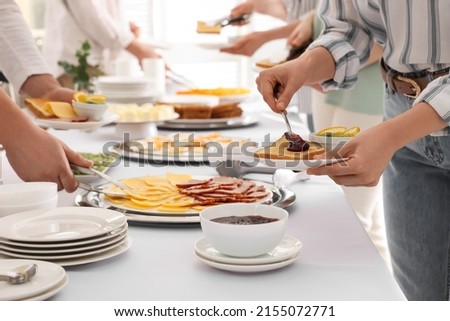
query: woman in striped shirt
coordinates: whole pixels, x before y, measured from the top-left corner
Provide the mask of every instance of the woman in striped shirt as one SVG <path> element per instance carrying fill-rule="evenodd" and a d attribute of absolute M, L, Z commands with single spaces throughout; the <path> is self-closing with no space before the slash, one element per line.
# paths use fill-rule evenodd
<path fill-rule="evenodd" d="M 336 183 L 347 186 L 374 186 L 383 174 L 385 210 L 389 247 L 391 252 L 394 275 L 409 300 L 449 300 L 450 194 L 450 77 L 447 72 L 450 65 L 450 40 L 445 33 L 450 31 L 450 20 L 446 15 L 450 10 L 450 2 L 445 0 L 414 1 L 410 0 L 389 1 L 385 0 L 330 0 L 321 2 L 320 11 L 325 27 L 323 34 L 312 44 L 307 52 L 296 60 L 262 72 L 257 79 L 258 88 L 265 100 L 276 113 L 285 109 L 294 93 L 299 87 L 320 83 L 325 90 L 337 88 L 351 88 L 356 81 L 358 72 L 367 60 L 374 42 L 383 45 L 382 73 L 386 82 L 385 99 L 385 119 L 383 123 L 366 130 L 340 149 L 339 155 L 350 159 L 345 163 L 307 170 L 309 174 L 330 176 Z M 274 96 L 275 86 L 278 94 Z"/>

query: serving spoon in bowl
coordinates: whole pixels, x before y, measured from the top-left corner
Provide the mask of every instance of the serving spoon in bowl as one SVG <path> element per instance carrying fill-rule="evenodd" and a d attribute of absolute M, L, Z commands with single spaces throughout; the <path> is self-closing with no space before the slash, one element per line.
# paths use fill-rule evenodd
<path fill-rule="evenodd" d="M 36 273 L 38 268 L 37 264 L 29 264 L 21 266 L 20 266 L 11 270 L 3 272 L 4 271 L 0 271 L 0 281 L 6 281 L 12 284 L 21 284 L 27 282 L 32 278 L 34 277 Z"/>

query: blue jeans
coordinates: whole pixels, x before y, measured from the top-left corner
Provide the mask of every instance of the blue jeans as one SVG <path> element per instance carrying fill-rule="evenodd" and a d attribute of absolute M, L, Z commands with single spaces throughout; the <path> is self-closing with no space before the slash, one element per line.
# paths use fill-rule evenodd
<path fill-rule="evenodd" d="M 394 275 L 396 279 L 408 300 L 449 300 L 450 268 L 450 136 L 435 137 L 431 136 L 426 136 L 397 151 L 392 159 L 383 176 L 385 215 L 388 243 L 391 255 Z M 385 101 L 385 118 L 391 118 L 409 109 L 413 101 L 401 95 L 386 90 Z"/>

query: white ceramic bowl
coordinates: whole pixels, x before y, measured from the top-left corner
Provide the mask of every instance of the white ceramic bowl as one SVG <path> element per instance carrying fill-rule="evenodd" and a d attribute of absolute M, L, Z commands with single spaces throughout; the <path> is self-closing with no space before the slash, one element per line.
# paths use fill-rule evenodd
<path fill-rule="evenodd" d="M 234 203 L 210 207 L 201 211 L 200 216 L 201 227 L 205 236 L 215 249 L 224 254 L 236 257 L 253 257 L 262 255 L 274 249 L 281 241 L 286 232 L 288 221 L 288 212 L 278 207 L 263 204 L 245 203 Z M 243 225 L 222 223 L 211 221 L 216 218 L 231 216 L 250 216 L 260 216 L 279 219 L 276 221 L 267 223 Z"/>
<path fill-rule="evenodd" d="M 325 149 L 327 151 L 339 150 L 343 145 L 355 137 L 351 136 L 353 137 L 348 137 L 326 136 L 319 136 L 314 133 L 310 133 L 309 138 L 310 142 L 315 142 L 321 144 Z"/>
<path fill-rule="evenodd" d="M 88 117 L 90 121 L 91 120 L 94 121 L 98 121 L 102 119 L 107 109 L 107 104 L 96 104 L 84 103 L 73 101 L 72 104 L 74 110 L 77 115 L 81 117 Z"/>
<path fill-rule="evenodd" d="M 55 195 L 53 198 L 49 199 L 35 203 L 28 203 L 26 202 L 20 205 L 6 205 L 0 206 L 0 217 L 2 217 L 13 214 L 28 211 L 42 209 L 52 209 L 57 207 L 58 199 L 58 195 Z"/>
<path fill-rule="evenodd" d="M 14 206 L 23 205 L 34 204 L 49 200 L 54 198 L 57 194 L 57 184 L 52 182 L 26 182 L 22 183 L 0 185 L 0 207 L 7 206 Z"/>

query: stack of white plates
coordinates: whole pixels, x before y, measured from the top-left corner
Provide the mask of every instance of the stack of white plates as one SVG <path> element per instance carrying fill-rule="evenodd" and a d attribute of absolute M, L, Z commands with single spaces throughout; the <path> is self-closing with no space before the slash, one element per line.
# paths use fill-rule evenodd
<path fill-rule="evenodd" d="M 97 208 L 62 207 L 49 210 L 37 210 L 18 213 L 0 219 L 0 258 L 15 258 L 41 260 L 54 262 L 62 266 L 68 266 L 89 263 L 109 258 L 122 253 L 130 247 L 131 241 L 127 235 L 127 223 L 125 215 L 115 211 Z"/>
<path fill-rule="evenodd" d="M 161 94 L 157 92 L 153 82 L 150 78 L 142 76 L 138 77 L 114 76 L 104 76 L 97 79 L 97 90 L 107 97 L 109 102 L 122 103 L 134 103 L 139 104 L 150 103 Z"/>
<path fill-rule="evenodd" d="M 31 264 L 37 264 L 37 271 L 33 278 L 27 282 L 20 284 L 11 284 L 8 282 L 0 282 L 0 301 L 13 301 L 24 300 L 31 301 L 44 300 L 50 298 L 64 288 L 68 282 L 68 277 L 65 270 L 60 265 L 49 262 L 34 260 L 12 259 L 4 259 L 0 261 L 0 271 L 9 271 L 21 266 Z"/>
<path fill-rule="evenodd" d="M 252 257 L 234 257 L 223 254 L 216 250 L 206 238 L 202 238 L 195 243 L 194 249 L 194 253 L 197 258 L 209 266 L 219 269 L 228 271 L 246 273 L 251 273 L 267 271 L 278 269 L 294 263 L 299 257 L 300 251 L 302 247 L 302 243 L 297 239 L 291 236 L 286 235 L 274 250 L 263 255 Z"/>

